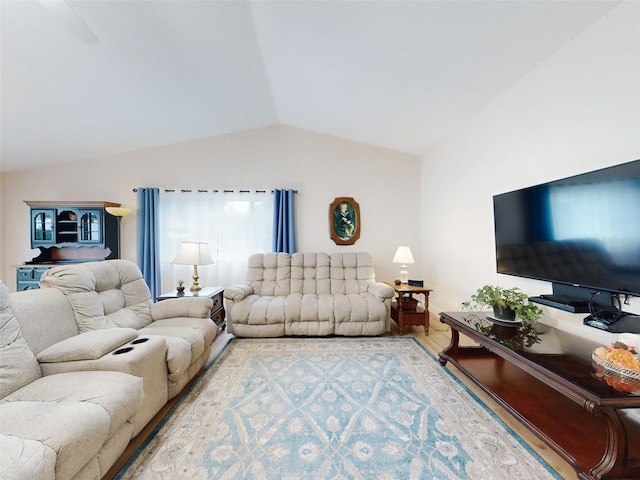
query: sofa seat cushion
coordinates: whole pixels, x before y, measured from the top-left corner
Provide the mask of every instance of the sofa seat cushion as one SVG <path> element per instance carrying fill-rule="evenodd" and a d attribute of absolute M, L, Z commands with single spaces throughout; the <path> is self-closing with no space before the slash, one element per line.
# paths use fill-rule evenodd
<path fill-rule="evenodd" d="M 213 321 L 207 316 L 206 318 L 186 317 L 177 317 L 154 321 L 148 328 L 152 329 L 169 327 L 188 328 L 198 331 L 204 336 L 205 345 L 211 345 L 215 339 L 217 334 L 217 327 Z"/>
<path fill-rule="evenodd" d="M 55 480 L 55 472 L 56 454 L 54 450 L 38 441 L 0 434 L 0 450 L 2 453 L 2 478 L 11 479 L 24 479 Z"/>
<path fill-rule="evenodd" d="M 250 295 L 243 300 L 233 305 L 234 317 L 238 319 L 238 322 L 253 325 L 266 325 L 271 324 L 284 323 L 285 319 L 285 306 L 286 296 L 272 296 Z"/>
<path fill-rule="evenodd" d="M 45 349 L 38 354 L 37 358 L 40 363 L 49 363 L 88 360 L 95 360 L 138 337 L 138 331 L 134 329 L 122 328 L 111 328 L 89 331 L 64 340 Z"/>
<path fill-rule="evenodd" d="M 334 321 L 334 303 L 333 296 L 329 294 L 317 294 L 313 293 L 307 294 L 294 293 L 284 296 L 268 296 L 250 295 L 239 301 L 233 303 L 231 313 L 235 323 L 251 325 L 271 325 L 295 322 L 324 321 L 332 328 Z"/>
<path fill-rule="evenodd" d="M 336 323 L 357 319 L 360 321 L 375 321 L 382 317 L 386 317 L 386 311 L 385 304 L 381 302 L 372 294 L 365 293 L 363 294 L 354 294 L 344 295 L 340 294 L 334 295 L 335 309 L 335 317 Z"/>
<path fill-rule="evenodd" d="M 139 330 L 140 335 L 150 335 L 159 336 L 165 339 L 167 347 L 166 357 L 168 373 L 172 375 L 178 374 L 181 375 L 187 371 L 191 363 L 202 355 L 204 351 L 204 335 L 200 332 L 194 329 L 179 327 L 158 327 L 150 326 Z"/>
<path fill-rule="evenodd" d="M 172 336 L 184 339 L 189 343 L 191 351 L 191 361 L 199 357 L 203 354 L 205 346 L 205 339 L 204 335 L 200 330 L 179 326 L 156 326 L 155 323 L 150 326 L 140 330 L 140 334 L 147 334 L 168 336 Z"/>
<path fill-rule="evenodd" d="M 295 322 L 318 321 L 327 322 L 332 327 L 334 323 L 334 297 L 328 293 L 322 294 L 309 293 L 305 294 L 294 293 L 286 297 L 285 302 L 286 317 L 287 323 Z"/>
<path fill-rule="evenodd" d="M 251 325 L 266 325 L 285 322 L 285 323 L 315 321 L 327 322 L 331 325 L 338 322 L 346 322 L 356 318 L 360 321 L 376 321 L 386 318 L 387 314 L 385 303 L 380 301 L 375 295 L 369 293 L 355 294 L 304 294 L 294 293 L 289 295 L 276 297 L 268 296 L 250 295 L 240 301 L 234 303 L 232 307 L 232 313 L 235 323 L 243 323 Z"/>
<path fill-rule="evenodd" d="M 106 410 L 97 404 L 79 401 L 15 401 L 0 403 L 0 416 L 2 420 L 2 433 L 27 441 L 32 450 L 37 450 L 32 442 L 39 442 L 46 448 L 40 449 L 47 462 L 50 458 L 50 454 L 44 453 L 48 448 L 55 453 L 55 480 L 65 480 L 73 478 L 92 458 L 96 456 L 108 438 L 111 423 L 109 415 Z M 3 457 L 3 470 L 5 460 Z"/>
<path fill-rule="evenodd" d="M 43 377 L 18 390 L 5 398 L 1 404 L 27 401 L 49 403 L 72 403 L 76 405 L 85 404 L 94 405 L 106 414 L 108 422 L 106 433 L 108 437 L 134 417 L 143 402 L 143 379 L 122 372 L 104 371 L 81 371 L 52 375 Z M 3 417 L 3 431 L 4 429 L 4 415 Z M 79 415 L 78 421 L 82 420 Z"/>
<path fill-rule="evenodd" d="M 334 295 L 335 303 L 335 334 L 347 336 L 378 335 L 382 334 L 386 331 L 387 317 L 387 312 L 385 304 L 379 301 L 375 295 L 368 293 L 363 294 L 339 295 Z"/>

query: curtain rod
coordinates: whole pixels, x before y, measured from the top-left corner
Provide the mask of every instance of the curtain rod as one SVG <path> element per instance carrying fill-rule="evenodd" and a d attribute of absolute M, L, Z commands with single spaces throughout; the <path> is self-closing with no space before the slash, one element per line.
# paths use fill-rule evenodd
<path fill-rule="evenodd" d="M 244 189 L 236 189 L 238 190 L 230 189 L 225 189 L 221 190 L 217 189 L 178 189 L 164 189 L 163 191 L 166 193 L 173 193 L 177 192 L 182 193 L 189 193 L 193 192 L 202 193 L 209 193 L 207 192 L 216 193 L 220 192 L 225 193 L 233 193 L 237 191 L 239 193 L 251 193 L 252 190 Z M 254 190 L 252 191 L 256 193 L 267 193 L 267 190 Z M 298 189 L 294 190 L 294 194 L 299 194 Z M 135 187 L 132 192 L 136 192 L 139 190 Z M 269 192 L 274 194 L 274 189 Z"/>

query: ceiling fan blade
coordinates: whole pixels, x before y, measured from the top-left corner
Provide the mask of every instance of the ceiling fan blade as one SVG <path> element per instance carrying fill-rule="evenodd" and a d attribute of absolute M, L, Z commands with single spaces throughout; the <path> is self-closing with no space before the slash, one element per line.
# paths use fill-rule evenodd
<path fill-rule="evenodd" d="M 54 17 L 74 34 L 83 42 L 87 44 L 95 44 L 99 43 L 99 39 L 97 37 L 74 10 L 63 0 L 39 0 L 39 3 L 49 11 Z"/>

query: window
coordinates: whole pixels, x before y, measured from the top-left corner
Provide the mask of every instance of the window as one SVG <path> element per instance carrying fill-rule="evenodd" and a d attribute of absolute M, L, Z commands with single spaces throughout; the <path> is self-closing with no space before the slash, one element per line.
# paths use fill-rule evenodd
<path fill-rule="evenodd" d="M 200 278 L 199 282 L 203 287 L 228 286 L 245 283 L 248 257 L 254 253 L 271 251 L 273 212 L 273 197 L 270 193 L 197 191 L 191 192 L 161 192 L 159 214 L 160 250 L 163 291 L 174 289 L 178 280 L 184 280 L 188 289 L 191 282 L 193 266 L 173 265 L 171 262 L 176 255 L 183 241 L 207 242 L 214 264 L 197 268 Z"/>

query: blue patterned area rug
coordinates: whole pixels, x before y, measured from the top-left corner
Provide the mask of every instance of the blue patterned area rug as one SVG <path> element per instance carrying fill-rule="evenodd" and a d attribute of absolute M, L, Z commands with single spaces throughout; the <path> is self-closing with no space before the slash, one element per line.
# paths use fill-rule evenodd
<path fill-rule="evenodd" d="M 219 355 L 143 446 L 117 475 L 116 479 L 262 479 L 267 480 L 340 479 L 387 480 L 430 479 L 477 479 L 498 480 L 561 478 L 518 437 L 413 338 L 335 338 L 235 339 Z"/>

